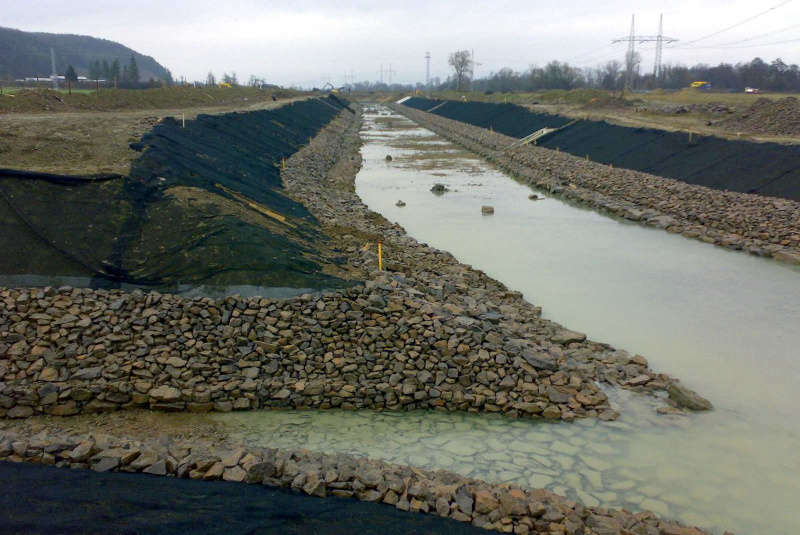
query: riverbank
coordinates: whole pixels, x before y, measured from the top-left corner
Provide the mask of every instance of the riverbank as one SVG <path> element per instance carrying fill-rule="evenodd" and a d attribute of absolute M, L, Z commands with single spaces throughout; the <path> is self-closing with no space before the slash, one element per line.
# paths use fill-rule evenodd
<path fill-rule="evenodd" d="M 563 153 L 527 144 L 508 150 L 503 150 L 517 140 L 495 132 L 399 105 L 392 105 L 394 110 L 466 148 L 481 155 L 528 184 L 616 216 L 724 247 L 795 264 L 800 264 L 800 203 L 788 200 L 717 190 L 626 169 L 617 169 Z"/>
<path fill-rule="evenodd" d="M 220 411 L 284 407 L 468 410 L 505 413 L 510 416 L 570 420 L 583 417 L 618 418 L 596 381 L 649 394 L 672 390 L 671 397 L 684 406 L 700 408 L 680 395 L 684 391 L 670 376 L 649 370 L 645 357 L 631 355 L 540 317 L 541 310 L 483 273 L 461 264 L 449 254 L 419 243 L 364 205 L 354 192 L 354 177 L 359 164 L 359 119 L 347 113 L 334 120 L 308 146 L 292 156 L 282 177 L 289 195 L 305 205 L 332 239 L 331 251 L 346 257 L 353 277 L 363 277 L 366 285 L 288 299 L 186 298 L 168 294 L 61 288 L 3 290 L 2 316 L 6 329 L 0 350 L 6 387 L 3 391 L 2 415 L 21 418 L 40 413 L 65 415 L 149 406 L 157 410 Z M 364 244 L 383 241 L 385 271 L 376 270 L 375 246 L 364 251 Z"/>

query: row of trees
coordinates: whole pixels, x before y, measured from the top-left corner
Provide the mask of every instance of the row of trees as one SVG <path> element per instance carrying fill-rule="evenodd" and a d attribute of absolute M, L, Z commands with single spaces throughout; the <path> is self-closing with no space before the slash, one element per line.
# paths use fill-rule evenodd
<path fill-rule="evenodd" d="M 107 59 L 103 59 L 101 63 L 99 59 L 89 63 L 88 74 L 87 78 L 91 80 L 105 80 L 109 82 L 113 82 L 123 87 L 135 87 L 140 81 L 140 72 L 138 64 L 134 55 L 131 55 L 130 59 L 125 65 L 121 65 L 120 61 L 116 57 L 110 64 Z M 171 83 L 171 79 L 165 82 Z"/>
<path fill-rule="evenodd" d="M 472 58 L 469 51 L 463 50 L 452 53 L 448 60 L 453 72 L 442 84 L 432 84 L 432 88 L 438 90 L 446 89 L 505 92 L 514 91 L 522 92 L 555 89 L 571 89 L 585 87 L 613 90 L 622 90 L 629 80 L 632 89 L 653 89 L 657 87 L 676 89 L 687 87 L 694 81 L 708 81 L 713 88 L 741 91 L 747 86 L 774 91 L 800 91 L 800 67 L 796 64 L 789 65 L 779 58 L 769 63 L 758 57 L 747 63 L 710 65 L 698 64 L 691 67 L 678 64 L 668 64 L 663 67 L 660 79 L 656 80 L 651 72 L 641 73 L 641 56 L 637 53 L 627 56 L 624 61 L 613 60 L 598 66 L 580 69 L 563 62 L 553 61 L 541 67 L 533 65 L 522 72 L 504 68 L 484 78 L 472 80 Z"/>
<path fill-rule="evenodd" d="M 233 86 L 240 86 L 236 71 L 231 72 L 231 74 L 225 73 L 218 80 L 211 70 L 209 71 L 206 78 L 205 82 L 195 82 L 194 85 L 204 85 L 210 87 L 215 86 L 219 83 L 224 83 Z M 278 87 L 276 85 L 267 83 L 265 78 L 251 74 L 244 85 L 249 87 L 268 88 Z"/>

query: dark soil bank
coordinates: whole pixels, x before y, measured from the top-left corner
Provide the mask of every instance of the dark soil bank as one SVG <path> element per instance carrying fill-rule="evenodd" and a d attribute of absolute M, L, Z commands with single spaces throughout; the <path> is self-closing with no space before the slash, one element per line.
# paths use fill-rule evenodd
<path fill-rule="evenodd" d="M 229 482 L 212 482 L 131 474 L 111 474 L 0 462 L 0 503 L 4 512 L 0 519 L 0 532 L 35 534 L 108 533 L 121 534 L 152 533 L 184 535 L 190 534 L 353 534 L 479 534 L 487 531 L 451 519 L 425 514 L 409 514 L 389 506 L 336 498 L 323 499 L 261 485 L 245 485 Z"/>
<path fill-rule="evenodd" d="M 133 148 L 142 151 L 128 177 L 72 177 L 0 171 L 0 248 L 17 254 L 1 255 L 0 270 L 1 275 L 59 275 L 92 276 L 136 285 L 169 289 L 177 285 L 240 285 L 318 288 L 340 287 L 343 282 L 322 272 L 323 266 L 336 261 L 319 250 L 326 240 L 319 230 L 319 223 L 300 203 L 287 196 L 280 179 L 282 161 L 309 143 L 309 139 L 343 110 L 339 100 L 311 99 L 274 109 L 222 115 L 200 115 L 195 121 L 163 120 Z"/>
<path fill-rule="evenodd" d="M 517 105 L 474 102 L 447 101 L 443 106 L 441 101 L 413 97 L 402 104 L 426 112 L 437 106 L 431 113 L 495 131 L 513 137 L 522 138 L 541 129 L 566 127 L 539 140 L 538 145 L 547 148 L 560 150 L 581 157 L 589 156 L 592 161 L 679 180 L 716 189 L 765 195 L 800 201 L 800 145 L 788 145 L 732 140 L 709 136 L 692 135 L 655 129 L 623 127 L 602 121 L 580 120 L 570 124 L 571 120 L 564 117 L 533 112 Z"/>

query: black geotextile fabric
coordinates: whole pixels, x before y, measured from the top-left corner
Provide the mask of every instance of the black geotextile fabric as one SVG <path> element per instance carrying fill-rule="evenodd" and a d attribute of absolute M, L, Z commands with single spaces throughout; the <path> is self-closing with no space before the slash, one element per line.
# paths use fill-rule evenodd
<path fill-rule="evenodd" d="M 557 128 L 569 123 L 571 119 L 559 116 L 534 112 L 526 108 L 511 104 L 500 104 L 477 102 L 440 101 L 413 97 L 402 104 L 410 107 L 426 111 L 438 107 L 431 113 L 450 119 L 489 129 L 490 127 L 496 132 L 513 137 L 522 138 L 544 128 Z"/>
<path fill-rule="evenodd" d="M 598 162 L 654 174 L 716 189 L 758 194 L 800 200 L 800 146 L 771 143 L 760 143 L 693 134 L 679 133 L 655 129 L 622 127 L 602 121 L 582 121 L 553 133 L 539 142 L 540 146 L 560 150 Z"/>
<path fill-rule="evenodd" d="M 732 140 L 709 136 L 692 135 L 691 142 L 688 133 L 670 132 L 656 129 L 624 127 L 601 121 L 580 120 L 539 140 L 538 146 L 561 150 L 580 157 L 588 156 L 592 161 L 645 172 L 711 188 L 800 200 L 800 146 Z M 522 138 L 544 127 L 555 128 L 568 124 L 571 120 L 563 117 L 534 113 L 518 105 L 452 101 L 434 110 L 434 114 L 496 131 L 513 137 Z M 412 98 L 402 103 L 407 106 L 426 111 L 443 102 L 428 99 Z"/>
<path fill-rule="evenodd" d="M 40 176 L 9 172 L 0 174 L 0 245 L 14 242 L 17 254 L 0 256 L 1 274 L 90 275 L 135 285 L 174 289 L 199 285 L 216 286 L 247 285 L 304 288 L 323 288 L 343 285 L 343 281 L 323 274 L 315 245 L 325 238 L 319 232 L 319 223 L 301 204 L 287 197 L 280 180 L 281 162 L 303 146 L 347 105 L 344 101 L 328 99 L 309 99 L 271 110 L 199 116 L 182 128 L 180 121 L 165 119 L 132 147 L 142 151 L 129 176 L 117 178 Z M 24 256 L 26 249 L 34 252 L 29 259 Z"/>

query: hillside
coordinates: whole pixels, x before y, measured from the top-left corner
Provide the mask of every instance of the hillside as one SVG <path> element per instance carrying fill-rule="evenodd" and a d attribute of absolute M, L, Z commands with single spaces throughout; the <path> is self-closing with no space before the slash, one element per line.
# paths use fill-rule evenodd
<path fill-rule="evenodd" d="M 110 63 L 117 59 L 123 64 L 130 60 L 131 54 L 135 56 L 139 66 L 141 80 L 146 81 L 151 78 L 161 79 L 167 76 L 167 70 L 152 57 L 143 55 L 117 42 L 81 35 L 26 32 L 14 29 L 0 27 L 0 77 L 23 78 L 23 77 L 48 76 L 51 72 L 50 47 L 54 48 L 56 55 L 56 63 L 59 74 L 63 74 L 70 63 L 75 67 L 79 75 L 85 76 L 88 71 L 89 62 L 106 60 Z"/>

